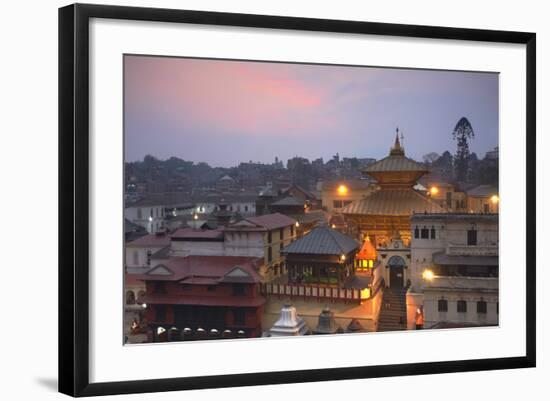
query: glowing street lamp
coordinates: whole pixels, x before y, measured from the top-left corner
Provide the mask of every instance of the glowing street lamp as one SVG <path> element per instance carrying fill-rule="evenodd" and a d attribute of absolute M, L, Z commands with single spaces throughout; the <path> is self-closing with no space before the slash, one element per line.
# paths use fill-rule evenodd
<path fill-rule="evenodd" d="M 346 259 L 346 256 L 347 255 L 343 254 L 340 256 L 340 259 L 343 263 Z"/>
<path fill-rule="evenodd" d="M 430 189 L 430 194 L 433 196 L 437 195 L 439 193 L 439 189 L 435 186 L 432 186 Z"/>
<path fill-rule="evenodd" d="M 492 195 L 490 199 L 493 204 L 497 204 L 499 202 L 499 198 L 498 195 L 494 194 L 496 195 Z"/>
<path fill-rule="evenodd" d="M 348 189 L 347 186 L 343 185 L 339 185 L 337 189 L 338 194 L 344 196 L 342 195 L 346 195 L 348 193 Z"/>
<path fill-rule="evenodd" d="M 432 270 L 427 269 L 423 271 L 422 275 L 423 279 L 428 280 L 426 281 L 431 281 L 433 280 L 435 276 Z"/>

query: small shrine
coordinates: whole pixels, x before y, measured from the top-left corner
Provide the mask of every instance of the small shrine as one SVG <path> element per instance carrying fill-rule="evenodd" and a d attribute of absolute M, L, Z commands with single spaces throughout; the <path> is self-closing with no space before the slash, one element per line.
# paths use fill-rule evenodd
<path fill-rule="evenodd" d="M 286 258 L 286 264 L 288 271 L 288 282 L 293 283 L 335 285 L 341 286 L 347 278 L 353 275 L 355 266 L 355 256 L 360 246 L 354 239 L 335 230 L 321 223 L 307 234 L 285 247 L 282 252 Z"/>
<path fill-rule="evenodd" d="M 356 271 L 371 273 L 374 266 L 377 258 L 377 254 L 376 250 L 369 237 L 367 235 L 360 250 L 357 254 L 355 260 Z"/>
<path fill-rule="evenodd" d="M 358 319 L 355 318 L 350 321 L 345 331 L 347 333 L 357 333 L 366 332 L 366 330 L 363 326 Z"/>
<path fill-rule="evenodd" d="M 275 337 L 286 336 L 292 336 L 305 335 L 309 333 L 309 329 L 304 320 L 297 315 L 296 309 L 294 306 L 287 304 L 281 310 L 280 317 L 269 331 L 269 336 Z"/>
<path fill-rule="evenodd" d="M 334 317 L 334 313 L 326 306 L 322 311 L 319 316 L 318 323 L 317 327 L 313 330 L 313 334 L 334 334 L 342 331 L 336 322 Z"/>

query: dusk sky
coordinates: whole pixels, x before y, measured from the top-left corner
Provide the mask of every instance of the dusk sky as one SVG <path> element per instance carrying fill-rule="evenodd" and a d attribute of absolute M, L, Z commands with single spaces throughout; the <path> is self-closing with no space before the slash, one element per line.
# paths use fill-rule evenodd
<path fill-rule="evenodd" d="M 498 144 L 498 74 L 480 73 L 293 64 L 157 57 L 125 56 L 124 64 L 125 82 L 125 161 L 141 160 L 147 154 L 163 159 L 173 156 L 197 162 L 204 161 L 215 167 L 230 167 L 249 161 L 272 163 L 276 156 L 285 162 L 293 156 L 302 156 L 312 160 L 321 156 L 327 162 L 337 151 L 341 157 L 372 157 L 377 159 L 387 156 L 395 137 L 396 126 L 403 132 L 406 155 L 417 160 L 429 152 L 456 151 L 456 144 L 450 135 L 457 121 L 464 115 L 471 123 L 476 134 L 469 147 L 481 158 Z"/>

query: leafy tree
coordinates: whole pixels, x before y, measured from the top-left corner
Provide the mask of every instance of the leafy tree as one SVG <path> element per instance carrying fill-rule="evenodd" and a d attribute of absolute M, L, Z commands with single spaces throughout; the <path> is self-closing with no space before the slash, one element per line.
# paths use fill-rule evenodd
<path fill-rule="evenodd" d="M 450 182 L 453 180 L 453 157 L 449 151 L 445 151 L 437 160 L 433 162 L 431 167 L 433 172 L 439 175 Z"/>
<path fill-rule="evenodd" d="M 457 123 L 452 134 L 453 138 L 457 143 L 457 150 L 454 159 L 455 172 L 456 180 L 459 182 L 463 182 L 467 179 L 470 152 L 469 151 L 469 140 L 474 138 L 474 132 L 470 123 L 466 117 L 462 117 Z"/>

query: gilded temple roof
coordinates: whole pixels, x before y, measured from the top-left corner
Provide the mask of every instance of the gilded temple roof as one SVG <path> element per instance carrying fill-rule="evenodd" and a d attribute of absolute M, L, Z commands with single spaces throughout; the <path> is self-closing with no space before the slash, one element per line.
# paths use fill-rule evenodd
<path fill-rule="evenodd" d="M 380 215 L 409 216 L 415 213 L 444 213 L 446 210 L 430 198 L 423 195 L 412 189 L 382 189 L 363 199 L 352 202 L 341 210 L 341 214 Z"/>
<path fill-rule="evenodd" d="M 413 160 L 402 155 L 390 155 L 370 165 L 366 168 L 365 172 L 369 173 L 376 172 L 402 172 L 406 171 L 427 172 L 428 170 L 422 165 Z"/>

